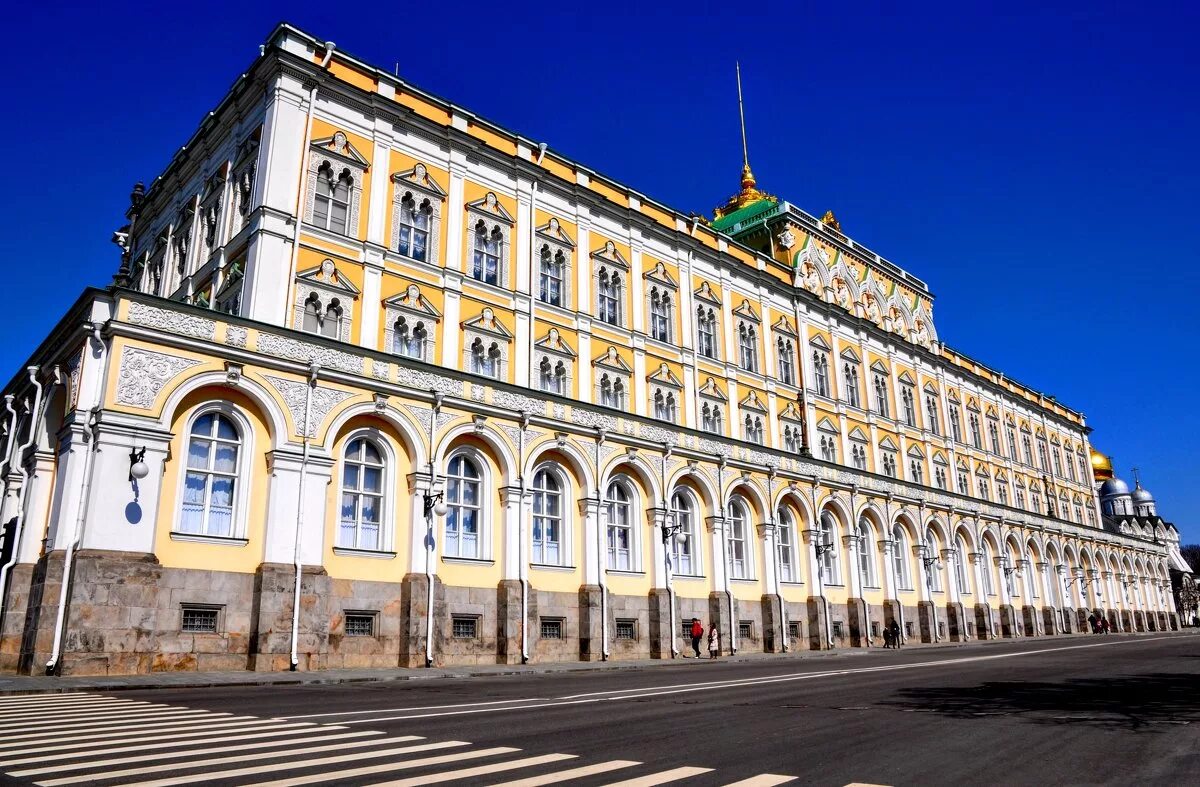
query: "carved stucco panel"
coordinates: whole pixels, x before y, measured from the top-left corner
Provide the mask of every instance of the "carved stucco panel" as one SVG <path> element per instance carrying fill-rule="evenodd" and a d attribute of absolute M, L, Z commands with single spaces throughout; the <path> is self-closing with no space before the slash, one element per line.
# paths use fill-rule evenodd
<path fill-rule="evenodd" d="M 462 396 L 464 385 L 463 381 L 408 367 L 399 366 L 397 377 L 399 383 L 405 385 L 425 391 L 433 390 L 445 395 Z"/>
<path fill-rule="evenodd" d="M 199 361 L 127 346 L 122 353 L 118 377 L 116 400 L 118 404 L 150 409 L 158 395 L 169 381 L 184 371 L 200 363 Z"/>
<path fill-rule="evenodd" d="M 341 351 L 269 333 L 263 333 L 259 337 L 257 350 L 262 353 L 288 359 L 317 364 L 321 366 L 362 375 L 363 363 L 361 357 Z"/>
<path fill-rule="evenodd" d="M 168 332 L 208 340 L 214 340 L 217 324 L 212 320 L 174 310 L 132 302 L 127 316 L 130 322 Z"/>
<path fill-rule="evenodd" d="M 305 435 L 303 428 L 305 417 L 305 391 L 308 383 L 264 375 L 284 401 L 291 415 L 297 432 L 308 437 L 315 437 L 330 412 L 339 404 L 354 395 L 350 392 L 319 386 L 312 388 L 308 428 Z"/>
<path fill-rule="evenodd" d="M 231 325 L 227 327 L 225 343 L 231 347 L 244 348 L 247 346 L 247 339 L 248 331 L 245 327 Z"/>

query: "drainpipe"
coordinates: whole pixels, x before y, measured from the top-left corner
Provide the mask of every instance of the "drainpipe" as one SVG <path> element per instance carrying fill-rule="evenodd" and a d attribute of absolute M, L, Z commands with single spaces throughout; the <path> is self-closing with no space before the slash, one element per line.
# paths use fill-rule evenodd
<path fill-rule="evenodd" d="M 727 595 L 727 603 L 730 620 L 730 635 L 729 639 L 731 655 L 735 655 L 737 651 L 737 625 L 734 619 L 735 615 L 734 602 L 730 578 L 730 565 L 728 553 L 728 525 L 727 502 L 724 498 L 723 489 L 723 475 L 727 462 L 726 457 L 721 456 L 718 466 L 718 503 L 720 507 L 719 514 L 723 519 L 721 546 L 722 560 L 725 566 L 724 575 L 724 588 Z"/>
<path fill-rule="evenodd" d="M 607 661 L 609 654 L 609 642 L 607 620 L 607 593 L 606 570 L 604 562 L 606 551 L 605 543 L 607 526 L 603 520 L 603 513 L 605 509 L 600 484 L 600 449 L 605 439 L 605 432 L 597 426 L 597 436 L 595 448 L 595 468 L 597 484 L 597 498 L 598 504 L 597 517 L 596 556 L 599 586 L 601 590 L 602 660 Z"/>
<path fill-rule="evenodd" d="M 10 463 L 11 458 L 16 442 L 17 437 L 16 430 L 17 413 L 12 404 L 15 398 L 13 394 L 9 394 L 4 397 L 6 410 L 10 413 L 10 420 L 6 435 L 7 439 L 7 443 L 3 458 L 0 462 L 0 481 L 2 481 Z"/>
<path fill-rule="evenodd" d="M 293 608 L 291 626 L 290 671 L 296 671 L 298 666 L 298 635 L 302 573 L 301 549 L 305 507 L 304 501 L 310 444 L 309 437 L 311 414 L 311 396 L 316 384 L 320 366 L 312 361 L 309 368 L 309 374 L 305 392 L 305 405 L 302 432 L 302 452 L 297 502 L 296 532 L 294 546 L 294 585 Z"/>
<path fill-rule="evenodd" d="M 37 379 L 38 366 L 31 366 L 26 369 L 35 391 L 35 396 L 27 441 L 19 445 L 14 456 L 22 479 L 21 493 L 18 497 L 10 559 L 0 569 L 0 621 L 3 621 L 6 583 L 8 574 L 18 558 L 18 550 L 24 522 L 24 503 L 28 496 L 29 473 L 23 460 L 24 453 L 35 442 L 39 420 L 39 415 L 43 394 L 41 383 Z M 13 395 L 5 396 L 6 406 L 10 413 L 10 425 L 9 448 L 16 439 L 15 427 L 16 419 L 16 412 L 12 407 Z M 8 465 L 10 461 L 7 457 L 4 464 Z"/>
<path fill-rule="evenodd" d="M 524 471 L 524 458 L 526 431 L 529 424 L 528 412 L 521 410 L 519 414 L 519 423 L 520 427 L 519 438 L 518 470 L 519 474 L 518 531 L 518 557 L 519 561 L 518 578 L 521 585 L 521 658 L 523 664 L 528 663 L 528 567 L 526 555 L 526 539 L 524 499 L 526 487 L 526 479 Z"/>
<path fill-rule="evenodd" d="M 58 671 L 66 619 L 65 613 L 75 550 L 81 540 L 83 527 L 90 504 L 90 486 L 96 446 L 94 427 L 98 413 L 101 409 L 105 394 L 107 375 L 106 357 L 108 348 L 101 335 L 101 325 L 91 323 L 91 339 L 99 345 L 100 351 L 98 366 L 104 370 L 103 381 L 98 391 L 95 404 L 88 412 L 83 431 L 90 445 L 85 456 L 79 510 L 73 536 L 68 548 L 64 564 L 64 572 L 60 590 L 60 596 L 56 615 L 55 632 L 51 656 L 44 668 L 48 676 Z M 31 425 L 31 434 L 34 427 L 36 422 Z"/>
<path fill-rule="evenodd" d="M 425 573 L 427 584 L 426 636 L 425 653 L 426 668 L 433 667 L 434 603 L 434 577 L 435 543 L 434 526 L 436 511 L 430 507 L 426 512 L 427 535 L 425 541 Z M 435 390 L 431 390 L 432 398 L 429 439 L 429 472 L 430 478 L 427 499 L 432 502 L 435 483 L 435 468 L 433 458 L 435 430 L 443 396 Z"/>
<path fill-rule="evenodd" d="M 671 560 L 671 551 L 678 533 L 673 533 L 669 539 L 663 539 L 665 575 L 668 593 L 669 613 L 669 625 L 671 648 L 671 658 L 674 659 L 679 653 L 676 643 L 677 634 L 675 612 L 675 600 L 673 588 L 673 568 Z M 662 502 L 665 517 L 671 517 L 669 494 L 667 486 L 667 463 L 672 454 L 672 446 L 664 441 L 661 468 Z"/>
<path fill-rule="evenodd" d="M 768 465 L 768 524 L 772 525 L 773 537 L 772 541 L 773 561 L 775 567 L 774 578 L 774 591 L 779 601 L 781 628 L 781 644 L 782 652 L 787 652 L 788 636 L 787 630 L 788 626 L 786 604 L 781 591 L 779 552 L 777 523 L 775 519 L 775 509 L 773 501 L 774 491 L 773 487 L 776 474 L 776 469 L 774 465 Z"/>

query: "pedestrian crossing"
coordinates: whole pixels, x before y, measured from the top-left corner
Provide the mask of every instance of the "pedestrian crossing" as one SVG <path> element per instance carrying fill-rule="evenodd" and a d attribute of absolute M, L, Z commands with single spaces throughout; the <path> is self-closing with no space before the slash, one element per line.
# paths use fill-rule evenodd
<path fill-rule="evenodd" d="M 352 784 L 367 787 L 403 787 L 448 783 L 519 787 L 572 784 L 612 787 L 648 787 L 697 781 L 741 787 L 771 787 L 798 780 L 795 776 L 764 774 L 739 779 L 724 779 L 712 768 L 688 765 L 667 767 L 629 759 L 610 759 L 587 763 L 577 754 L 525 752 L 510 746 L 479 745 L 459 740 L 433 741 L 419 735 L 389 733 L 341 724 L 255 716 L 93 694 L 63 694 L 0 697 L 0 773 L 21 783 L 49 787 L 96 784 L 105 787 L 160 787 L 207 783 L 253 787 L 297 787 L 301 785 Z"/>

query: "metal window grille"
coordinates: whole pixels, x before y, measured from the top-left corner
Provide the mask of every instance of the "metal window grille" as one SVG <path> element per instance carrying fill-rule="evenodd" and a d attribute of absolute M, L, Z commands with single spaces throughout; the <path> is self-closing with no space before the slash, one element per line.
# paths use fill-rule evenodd
<path fill-rule="evenodd" d="M 685 621 L 680 621 L 680 633 L 684 639 L 690 641 L 692 635 L 691 633 L 692 623 L 690 619 Z"/>
<path fill-rule="evenodd" d="M 843 639 L 843 621 L 834 621 L 832 624 L 832 635 L 834 639 Z"/>
<path fill-rule="evenodd" d="M 637 639 L 636 620 L 626 619 L 627 620 L 618 619 L 616 622 L 616 640 L 623 640 L 634 641 Z"/>
<path fill-rule="evenodd" d="M 554 639 L 559 640 L 563 639 L 563 621 L 560 619 L 547 619 L 543 618 L 540 623 L 540 637 L 543 639 Z"/>
<path fill-rule="evenodd" d="M 788 631 L 788 636 L 790 640 L 798 640 L 800 637 L 800 626 L 798 622 L 789 622 L 787 627 Z"/>
<path fill-rule="evenodd" d="M 478 636 L 478 627 L 479 619 L 474 616 L 452 616 L 452 637 L 456 639 L 476 639 Z"/>
<path fill-rule="evenodd" d="M 914 628 L 913 623 L 910 621 L 905 623 L 905 630 L 906 638 L 910 638 L 914 636 Z"/>
<path fill-rule="evenodd" d="M 753 626 L 751 621 L 739 621 L 739 639 L 752 640 L 753 638 Z"/>
<path fill-rule="evenodd" d="M 880 624 L 876 621 L 871 621 L 871 634 L 872 638 L 876 638 L 880 637 Z"/>
<path fill-rule="evenodd" d="M 196 633 L 214 633 L 218 632 L 219 614 L 219 608 L 191 607 L 184 606 L 182 617 L 182 631 Z"/>
<path fill-rule="evenodd" d="M 368 614 L 359 613 L 357 614 L 346 614 L 345 619 L 345 631 L 347 636 L 367 637 L 371 637 L 375 636 L 375 614 Z"/>

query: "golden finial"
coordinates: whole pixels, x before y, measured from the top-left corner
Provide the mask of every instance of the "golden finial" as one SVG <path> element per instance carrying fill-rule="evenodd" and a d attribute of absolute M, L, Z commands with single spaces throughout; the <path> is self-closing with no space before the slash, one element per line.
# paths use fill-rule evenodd
<path fill-rule="evenodd" d="M 840 224 L 832 210 L 827 210 L 823 217 L 821 218 L 821 222 L 832 229 L 840 233 L 842 232 Z"/>
<path fill-rule="evenodd" d="M 742 88 L 740 76 L 740 62 L 735 62 L 735 66 L 738 96 L 738 104 L 742 146 L 743 150 L 743 165 L 740 182 L 740 189 L 739 193 L 730 198 L 724 205 L 717 207 L 714 211 L 715 218 L 719 219 L 745 206 L 764 199 L 775 200 L 773 196 L 760 191 L 756 187 L 756 180 L 749 165 L 748 156 L 748 148 L 744 115 L 744 106 Z"/>

